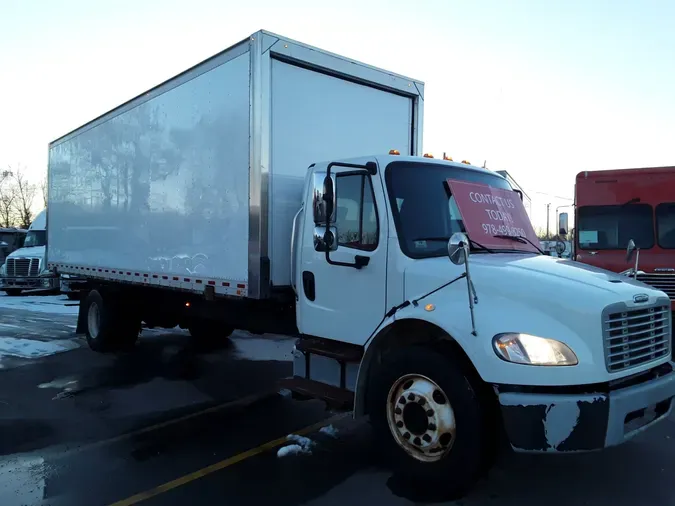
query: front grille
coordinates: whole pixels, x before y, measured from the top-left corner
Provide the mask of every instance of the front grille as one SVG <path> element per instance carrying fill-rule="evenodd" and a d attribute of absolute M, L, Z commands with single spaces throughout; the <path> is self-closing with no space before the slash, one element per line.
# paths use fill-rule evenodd
<path fill-rule="evenodd" d="M 637 280 L 645 283 L 657 289 L 665 292 L 671 300 L 675 300 L 675 275 L 671 274 L 648 273 L 637 274 Z"/>
<path fill-rule="evenodd" d="M 670 305 L 661 304 L 656 306 L 642 308 L 605 311 L 603 325 L 604 346 L 606 367 L 609 372 L 616 372 L 639 366 L 662 358 L 670 354 L 671 340 L 671 312 Z"/>
<path fill-rule="evenodd" d="M 38 276 L 39 272 L 39 259 L 35 258 L 31 259 L 27 258 L 10 258 L 6 260 L 7 265 L 6 272 L 8 277 L 19 277 Z"/>

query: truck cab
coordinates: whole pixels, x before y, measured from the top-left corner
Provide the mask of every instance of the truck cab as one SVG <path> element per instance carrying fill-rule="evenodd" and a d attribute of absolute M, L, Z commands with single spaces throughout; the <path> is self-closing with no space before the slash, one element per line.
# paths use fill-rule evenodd
<path fill-rule="evenodd" d="M 577 261 L 627 275 L 665 292 L 670 297 L 671 307 L 675 309 L 675 198 L 673 194 L 673 183 L 675 179 L 675 167 L 654 167 L 646 168 L 597 171 L 584 171 L 577 175 L 575 187 L 576 217 L 575 249 Z M 630 259 L 626 255 L 630 240 L 635 244 Z"/>
<path fill-rule="evenodd" d="M 0 290 L 4 291 L 7 295 L 14 296 L 21 294 L 24 290 L 59 290 L 59 284 L 58 277 L 47 268 L 46 257 L 47 231 L 46 226 L 46 209 L 37 214 L 28 229 L 22 247 L 14 251 L 8 255 L 5 262 L 0 268 Z"/>

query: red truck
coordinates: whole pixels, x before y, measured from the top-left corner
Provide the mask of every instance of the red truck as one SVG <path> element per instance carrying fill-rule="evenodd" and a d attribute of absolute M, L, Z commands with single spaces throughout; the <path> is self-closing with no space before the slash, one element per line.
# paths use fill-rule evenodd
<path fill-rule="evenodd" d="M 576 178 L 575 193 L 575 229 L 574 245 L 577 261 L 632 276 L 666 293 L 671 300 L 671 309 L 675 298 L 675 167 L 649 167 L 643 168 L 579 172 Z M 567 215 L 561 215 L 559 221 L 560 233 L 567 232 Z"/>

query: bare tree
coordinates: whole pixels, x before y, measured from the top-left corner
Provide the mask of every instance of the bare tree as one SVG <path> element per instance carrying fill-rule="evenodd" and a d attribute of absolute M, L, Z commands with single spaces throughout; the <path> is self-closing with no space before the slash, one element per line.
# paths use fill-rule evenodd
<path fill-rule="evenodd" d="M 33 217 L 31 207 L 37 191 L 37 186 L 29 181 L 24 174 L 21 168 L 17 167 L 12 173 L 13 182 L 15 186 L 15 196 L 13 204 L 18 220 L 19 225 L 25 228 L 29 227 Z"/>
<path fill-rule="evenodd" d="M 1 170 L 0 171 L 0 226 L 5 227 L 11 227 L 16 225 L 17 221 L 17 215 L 15 210 L 16 192 L 16 185 L 14 184 L 13 173 L 10 166 Z"/>

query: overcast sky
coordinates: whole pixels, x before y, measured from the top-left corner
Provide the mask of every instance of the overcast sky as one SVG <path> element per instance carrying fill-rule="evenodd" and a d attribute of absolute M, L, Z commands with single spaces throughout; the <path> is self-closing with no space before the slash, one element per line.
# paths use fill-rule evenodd
<path fill-rule="evenodd" d="M 443 152 L 497 170 L 506 168 L 532 198 L 534 226 L 545 227 L 546 204 L 551 202 L 551 226 L 555 207 L 571 203 L 575 175 L 581 170 L 666 165 L 675 165 L 675 94 L 673 90 L 675 70 L 675 1 L 539 1 L 371 0 L 328 2 L 307 1 L 139 0 L 0 0 L 0 166 L 22 163 L 36 180 L 46 171 L 48 142 L 262 28 L 331 51 L 426 82 L 424 150 L 440 156 Z"/>

